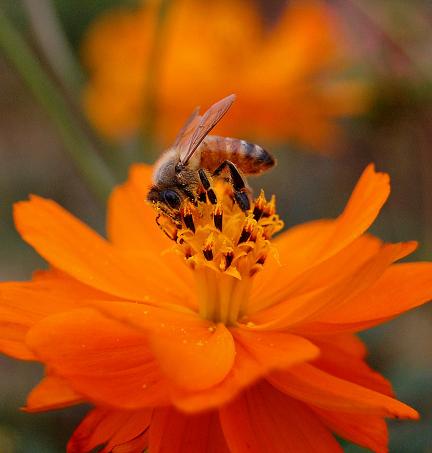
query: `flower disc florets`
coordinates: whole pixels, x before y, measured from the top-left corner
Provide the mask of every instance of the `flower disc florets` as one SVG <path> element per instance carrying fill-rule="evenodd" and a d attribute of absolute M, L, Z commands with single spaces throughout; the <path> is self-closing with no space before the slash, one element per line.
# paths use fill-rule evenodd
<path fill-rule="evenodd" d="M 272 252 L 271 237 L 283 228 L 283 222 L 276 213 L 275 196 L 267 201 L 262 190 L 258 197 L 252 201 L 250 210 L 245 212 L 235 203 L 231 185 L 222 181 L 217 183 L 214 189 L 217 195 L 217 203 L 213 204 L 207 199 L 198 202 L 196 206 L 187 200 L 181 208 L 181 224 L 176 224 L 167 218 L 159 222 L 166 234 L 176 241 L 175 251 L 183 256 L 187 265 L 193 270 L 197 279 L 200 304 L 200 314 L 207 319 L 229 323 L 235 323 L 246 307 L 251 283 L 250 279 L 262 268 L 268 256 Z"/>

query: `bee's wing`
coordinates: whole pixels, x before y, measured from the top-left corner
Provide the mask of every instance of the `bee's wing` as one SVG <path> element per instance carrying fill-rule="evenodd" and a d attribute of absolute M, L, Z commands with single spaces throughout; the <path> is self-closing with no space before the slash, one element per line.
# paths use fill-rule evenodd
<path fill-rule="evenodd" d="M 174 148 L 187 149 L 191 138 L 194 131 L 198 125 L 202 117 L 199 114 L 200 107 L 196 107 L 192 114 L 188 118 L 178 133 L 174 142 L 173 145 Z"/>
<path fill-rule="evenodd" d="M 231 106 L 235 99 L 235 95 L 233 94 L 219 101 L 210 107 L 202 117 L 199 123 L 195 128 L 189 143 L 188 147 L 181 151 L 180 158 L 182 164 L 186 164 L 203 140 L 221 119 Z"/>

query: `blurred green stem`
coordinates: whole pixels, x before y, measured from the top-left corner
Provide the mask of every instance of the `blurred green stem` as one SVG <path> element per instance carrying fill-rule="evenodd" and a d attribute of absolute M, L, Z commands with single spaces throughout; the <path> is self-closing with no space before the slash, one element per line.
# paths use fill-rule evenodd
<path fill-rule="evenodd" d="M 409 74 L 414 70 L 419 71 L 415 61 L 402 44 L 378 22 L 376 18 L 372 16 L 368 12 L 365 4 L 356 0 L 332 0 L 332 3 L 339 5 L 340 8 L 349 10 L 357 20 L 364 25 L 365 29 L 373 36 L 376 41 L 385 46 L 390 53 L 393 59 L 393 70 L 398 69 L 408 73 Z"/>
<path fill-rule="evenodd" d="M 155 128 L 157 112 L 157 82 L 159 74 L 160 64 L 160 60 L 163 49 L 163 41 L 166 22 L 171 4 L 171 0 L 160 0 L 159 7 L 157 14 L 157 19 L 153 39 L 153 43 L 147 66 L 147 74 L 146 83 L 144 89 L 144 97 L 145 101 L 144 112 L 143 135 L 144 143 L 149 147 L 149 151 L 153 154 L 155 153 Z"/>
<path fill-rule="evenodd" d="M 115 182 L 114 178 L 109 169 L 106 165 L 70 110 L 67 103 L 56 86 L 44 70 L 25 41 L 5 14 L 0 7 L 0 47 L 34 95 L 37 100 L 46 111 L 58 130 L 66 149 L 80 171 L 86 182 L 98 198 L 105 202 Z"/>
<path fill-rule="evenodd" d="M 76 92 L 79 90 L 83 80 L 83 75 L 61 26 L 51 0 L 21 0 L 28 17 L 31 27 L 39 48 L 43 55 L 49 63 L 59 80 L 64 83 L 66 89 L 71 92 Z"/>

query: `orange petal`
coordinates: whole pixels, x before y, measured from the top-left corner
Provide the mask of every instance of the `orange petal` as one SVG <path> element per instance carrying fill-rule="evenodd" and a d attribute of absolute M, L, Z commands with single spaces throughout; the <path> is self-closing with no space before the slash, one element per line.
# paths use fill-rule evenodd
<path fill-rule="evenodd" d="M 81 305 L 79 297 L 73 300 L 57 297 L 37 283 L 25 282 L 0 283 L 0 350 L 5 353 L 14 357 L 25 360 L 35 360 L 34 354 L 30 351 L 25 343 L 25 336 L 29 328 L 43 318 L 52 314 L 73 309 Z"/>
<path fill-rule="evenodd" d="M 121 445 L 118 445 L 111 450 L 107 448 L 103 449 L 101 453 L 130 453 L 147 452 L 148 440 L 148 432 L 146 432 Z"/>
<path fill-rule="evenodd" d="M 320 326 L 327 331 L 349 331 L 360 330 L 381 323 L 402 313 L 425 303 L 432 299 L 432 263 L 404 263 L 391 266 L 374 285 L 365 292 L 350 300 L 348 304 L 342 306 L 336 310 L 322 316 L 310 326 L 305 326 L 306 330 L 320 331 Z"/>
<path fill-rule="evenodd" d="M 382 242 L 373 236 L 367 235 L 363 235 L 355 240 L 342 250 L 325 261 L 307 270 L 290 282 L 289 277 L 285 275 L 281 280 L 285 282 L 285 286 L 278 286 L 270 295 L 267 290 L 268 297 L 264 298 L 260 292 L 259 287 L 254 291 L 249 306 L 249 314 L 253 312 L 304 293 L 315 291 L 325 287 L 342 279 L 344 276 L 352 274 L 370 259 L 375 256 L 382 246 Z M 284 271 L 285 267 L 283 266 L 275 271 L 273 278 L 281 276 Z"/>
<path fill-rule="evenodd" d="M 383 418 L 369 415 L 353 414 L 329 411 L 323 409 L 313 408 L 312 409 L 326 426 L 334 432 L 345 439 L 361 446 L 367 448 L 376 453 L 388 453 L 388 432 L 386 423 Z"/>
<path fill-rule="evenodd" d="M 106 303 L 98 305 L 98 309 L 108 316 L 127 325 L 147 333 L 151 349 L 162 370 L 168 379 L 175 385 L 187 390 L 197 391 L 214 386 L 223 380 L 233 366 L 235 355 L 235 345 L 231 334 L 227 328 L 221 324 L 216 325 L 201 318 L 197 314 L 172 311 L 131 303 Z"/>
<path fill-rule="evenodd" d="M 315 289 L 313 284 L 304 283 L 304 290 L 302 285 L 298 285 L 297 292 L 293 292 L 293 296 L 280 303 L 248 317 L 257 326 L 251 328 L 256 330 L 265 329 L 285 329 L 301 323 L 309 322 L 327 311 L 334 311 L 337 307 L 347 304 L 356 296 L 367 290 L 384 272 L 394 261 L 412 252 L 416 245 L 415 243 L 406 243 L 404 244 L 389 244 L 382 246 L 380 250 L 357 268 L 353 266 L 347 266 L 348 273 L 344 272 L 344 267 L 340 268 L 342 277 L 329 282 L 328 286 Z"/>
<path fill-rule="evenodd" d="M 358 359 L 364 359 L 367 354 L 367 349 L 364 343 L 357 335 L 349 333 L 341 333 L 343 334 L 338 334 L 326 336 L 310 337 L 311 341 L 315 343 L 319 340 L 319 347 L 324 349 L 325 348 L 333 347 L 337 349 L 337 352 L 340 353 L 351 356 Z"/>
<path fill-rule="evenodd" d="M 314 359 L 318 356 L 320 352 L 319 348 L 305 338 L 286 333 L 278 332 L 256 332 L 238 328 L 231 330 L 236 341 L 240 343 L 254 358 L 263 370 L 263 374 L 273 369 L 280 369 L 287 368 L 296 364 Z"/>
<path fill-rule="evenodd" d="M 115 246 L 127 250 L 131 250 L 135 251 L 139 250 L 148 251 L 154 254 L 159 255 L 165 250 L 171 247 L 173 243 L 162 232 L 157 226 L 155 219 L 156 215 L 154 210 L 147 201 L 147 194 L 152 182 L 152 167 L 144 164 L 135 164 L 130 169 L 128 181 L 124 184 L 115 188 L 110 197 L 108 208 L 108 219 L 107 226 L 108 236 Z"/>
<path fill-rule="evenodd" d="M 5 353 L 24 360 L 35 360 L 34 354 L 30 351 L 25 343 L 25 336 L 29 328 L 45 317 L 57 313 L 70 310 L 82 306 L 88 299 L 109 299 L 110 296 L 83 284 L 54 268 L 47 271 L 39 271 L 34 273 L 32 282 L 10 282 L 0 283 L 0 350 Z"/>
<path fill-rule="evenodd" d="M 215 329 L 210 330 L 204 326 L 194 331 L 189 330 L 187 335 L 179 336 L 176 340 L 175 336 L 169 338 L 163 335 L 153 335 L 150 340 L 152 350 L 163 372 L 174 384 L 186 390 L 197 391 L 209 388 L 223 381 L 233 366 L 235 355 L 235 348 L 234 341 L 230 332 L 223 324 L 218 324 Z"/>
<path fill-rule="evenodd" d="M 236 354 L 234 364 L 229 374 L 220 384 L 204 391 L 198 392 L 187 391 L 176 389 L 172 392 L 173 403 L 184 412 L 195 412 L 222 406 L 234 398 L 243 390 L 259 379 L 268 374 L 270 370 L 282 367 L 288 367 L 315 358 L 319 352 L 318 348 L 305 339 L 288 334 L 273 332 L 251 332 L 233 328 L 232 332 L 236 340 Z"/>
<path fill-rule="evenodd" d="M 173 404 L 183 412 L 192 413 L 211 409 L 215 409 L 225 404 L 231 400 L 245 388 L 260 378 L 263 374 L 263 369 L 253 357 L 243 348 L 241 344 L 236 343 L 236 352 L 234 364 L 231 370 L 224 380 L 219 384 L 206 390 L 200 391 L 186 391 L 183 389 L 173 389 L 171 395 Z"/>
<path fill-rule="evenodd" d="M 32 286 L 38 290 L 47 292 L 50 296 L 58 298 L 77 299 L 101 299 L 106 300 L 115 298 L 102 291 L 100 291 L 77 280 L 65 273 L 55 268 L 51 268 L 47 270 L 40 270 L 33 273 L 31 282 Z"/>
<path fill-rule="evenodd" d="M 179 257 L 173 254 L 164 254 L 163 252 L 171 248 L 173 244 L 159 228 L 155 222 L 156 215 L 155 211 L 147 201 L 147 193 L 152 182 L 152 167 L 144 164 L 135 164 L 130 169 L 129 177 L 126 183 L 115 188 L 111 195 L 109 202 L 107 228 L 109 238 L 115 247 L 122 250 L 122 255 L 127 257 L 129 261 L 133 261 L 137 268 L 150 257 L 161 270 L 159 277 L 165 281 L 169 280 L 182 289 L 183 294 L 188 294 L 193 283 L 191 273 Z"/>
<path fill-rule="evenodd" d="M 393 390 L 390 382 L 377 372 L 371 369 L 364 360 L 364 355 L 353 354 L 352 347 L 347 350 L 347 342 L 353 342 L 354 335 L 349 334 L 343 334 L 334 336 L 327 336 L 310 340 L 320 348 L 320 355 L 312 364 L 325 372 L 337 377 L 371 389 L 377 392 L 390 396 L 394 396 Z"/>
<path fill-rule="evenodd" d="M 148 349 L 146 338 L 143 334 L 114 321 L 107 319 L 90 309 L 78 309 L 72 311 L 51 316 L 41 321 L 32 328 L 27 335 L 27 343 L 41 362 L 45 363 L 52 372 L 66 381 L 74 391 L 85 396 L 89 400 L 102 404 L 131 409 L 163 404 L 167 402 L 167 390 L 157 365 Z"/>
<path fill-rule="evenodd" d="M 318 220 L 295 226 L 277 236 L 273 243 L 277 250 L 280 264 L 274 260 L 268 260 L 265 265 L 263 270 L 256 275 L 254 285 L 255 290 L 251 299 L 250 305 L 260 307 L 267 306 L 273 302 L 274 297 L 298 276 L 313 266 L 318 261 L 319 255 L 325 245 L 333 232 L 335 220 Z"/>
<path fill-rule="evenodd" d="M 277 388 L 288 395 L 323 409 L 352 413 L 362 413 L 388 417 L 418 419 L 418 413 L 408 406 L 394 399 L 356 384 L 331 375 L 309 364 L 303 364 L 285 371 L 278 371 L 269 376 L 269 381 Z"/>
<path fill-rule="evenodd" d="M 220 409 L 220 418 L 222 427 L 226 440 L 231 452 L 236 453 L 264 452 L 281 453 L 291 452 L 302 453 L 308 453 L 316 451 L 332 453 L 344 451 L 331 434 L 329 430 L 325 428 L 316 415 L 304 405 L 286 396 L 263 381 L 247 390 L 236 400 Z"/>
<path fill-rule="evenodd" d="M 223 436 L 220 425 L 217 412 L 208 412 L 203 414 L 193 415 L 184 415 L 172 408 L 155 409 L 149 432 L 150 453 L 230 453 Z"/>
<path fill-rule="evenodd" d="M 257 276 L 256 287 L 262 294 L 263 299 L 270 298 L 295 277 L 312 267 L 329 258 L 337 253 L 365 232 L 373 222 L 387 199 L 390 192 L 389 177 L 384 173 L 376 173 L 373 165 L 369 165 L 362 174 L 342 214 L 335 221 L 317 221 L 296 227 L 280 235 L 279 239 L 275 241 L 283 267 L 279 271 L 281 279 L 275 276 L 273 272 L 263 272 Z"/>
<path fill-rule="evenodd" d="M 25 409 L 28 412 L 34 412 L 58 409 L 83 402 L 83 397 L 77 393 L 62 379 L 53 375 L 48 375 L 31 391 L 27 398 L 27 403 Z"/>
<path fill-rule="evenodd" d="M 10 322 L 5 320 L 3 313 L 0 316 L 2 319 L 0 322 L 0 351 L 5 354 L 20 360 L 36 360 L 35 356 L 28 348 L 24 341 L 24 338 L 27 332 L 28 328 L 22 325 L 20 321 L 16 323 Z"/>
<path fill-rule="evenodd" d="M 63 271 L 76 279 L 94 288 L 124 298 L 143 301 L 157 301 L 162 299 L 166 302 L 182 303 L 182 295 L 176 287 L 171 288 L 169 278 L 165 281 L 159 277 L 164 274 L 164 268 L 158 268 L 153 256 L 149 254 L 138 269 L 117 252 L 109 243 L 54 202 L 33 195 L 29 201 L 17 203 L 14 211 L 16 226 L 23 238 L 31 245 L 49 262 L 55 267 Z"/>
<path fill-rule="evenodd" d="M 323 261 L 340 250 L 362 234 L 371 226 L 387 199 L 390 193 L 390 186 L 388 174 L 375 172 L 374 164 L 370 164 L 364 171 L 359 180 L 342 214 L 337 218 L 333 233 L 323 248 L 324 254 L 319 255 L 319 260 Z"/>
<path fill-rule="evenodd" d="M 97 447 L 104 445 L 100 453 L 107 453 L 112 452 L 115 447 L 117 452 L 120 447 L 126 448 L 128 443 L 135 440 L 135 447 L 137 439 L 141 440 L 139 448 L 130 452 L 144 451 L 148 444 L 147 438 L 145 435 L 150 423 L 152 413 L 152 409 L 148 409 L 137 411 L 121 411 L 113 409 L 99 407 L 89 412 L 85 418 L 74 432 L 67 446 L 67 453 L 80 453 L 93 451 Z M 124 449 L 120 451 L 128 451 Z"/>

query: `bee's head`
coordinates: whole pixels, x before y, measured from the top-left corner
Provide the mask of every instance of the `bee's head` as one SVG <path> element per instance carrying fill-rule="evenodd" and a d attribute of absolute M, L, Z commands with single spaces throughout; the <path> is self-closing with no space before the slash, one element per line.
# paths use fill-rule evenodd
<path fill-rule="evenodd" d="M 160 203 L 170 210 L 178 211 L 182 202 L 182 198 L 179 193 L 175 189 L 171 188 L 164 188 L 162 189 L 156 186 L 152 186 L 149 191 L 147 196 L 147 200 L 153 204 Z"/>

